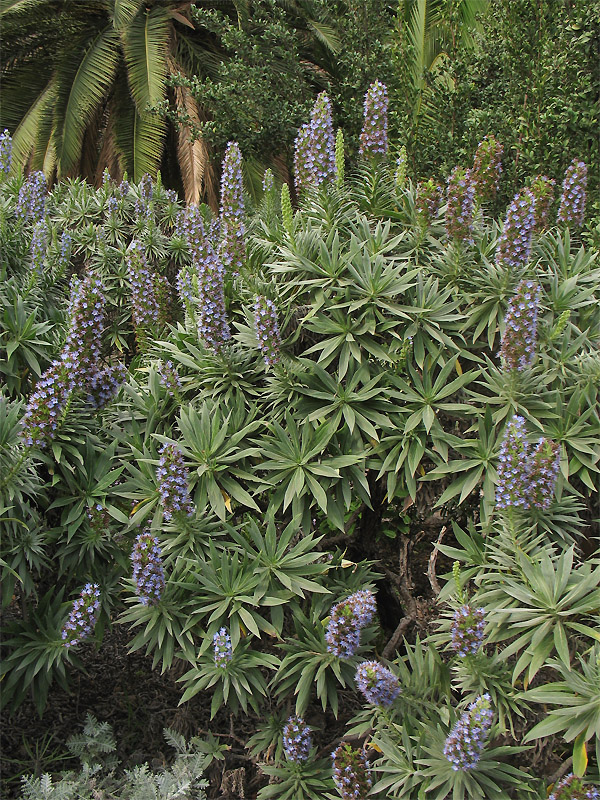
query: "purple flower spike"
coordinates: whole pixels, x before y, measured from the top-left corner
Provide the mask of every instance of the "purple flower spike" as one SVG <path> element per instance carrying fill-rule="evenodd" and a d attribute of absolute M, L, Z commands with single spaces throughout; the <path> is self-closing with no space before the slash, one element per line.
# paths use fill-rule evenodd
<path fill-rule="evenodd" d="M 296 139 L 295 152 L 295 183 L 298 193 L 308 189 L 317 189 L 322 185 L 335 180 L 337 172 L 335 158 L 335 139 L 333 131 L 333 125 L 331 103 L 326 93 L 322 92 L 317 98 L 311 114 L 310 122 L 301 128 Z"/>
<path fill-rule="evenodd" d="M 582 779 L 577 777 L 572 772 L 554 786 L 553 791 L 547 800 L 600 800 L 600 790 L 594 786 L 585 785 Z"/>
<path fill-rule="evenodd" d="M 501 143 L 497 141 L 493 135 L 487 135 L 479 145 L 475 155 L 473 168 L 471 174 L 476 196 L 481 202 L 490 202 L 496 197 L 502 172 L 502 161 L 503 147 Z"/>
<path fill-rule="evenodd" d="M 192 515 L 194 508 L 189 496 L 188 475 L 185 465 L 183 455 L 175 444 L 164 444 L 160 452 L 159 465 L 157 471 L 157 476 L 164 517 L 167 521 L 179 514 Z"/>
<path fill-rule="evenodd" d="M 543 175 L 539 175 L 532 181 L 531 190 L 535 198 L 534 223 L 534 232 L 538 233 L 549 227 L 550 211 L 554 198 L 554 191 L 555 181 Z"/>
<path fill-rule="evenodd" d="M 541 438 L 531 456 L 530 463 L 530 502 L 532 506 L 545 510 L 549 508 L 553 498 L 560 465 L 560 444 Z"/>
<path fill-rule="evenodd" d="M 253 306 L 255 330 L 260 350 L 263 355 L 265 363 L 269 367 L 279 361 L 279 352 L 281 344 L 281 340 L 277 317 L 277 312 L 274 302 L 264 296 L 258 296 Z"/>
<path fill-rule="evenodd" d="M 432 177 L 427 182 L 419 182 L 417 186 L 417 194 L 415 202 L 415 207 L 420 221 L 423 228 L 428 227 L 437 215 L 443 198 L 443 192 L 442 187 L 435 183 Z"/>
<path fill-rule="evenodd" d="M 12 157 L 12 139 L 8 130 L 6 128 L 1 135 L 0 133 L 0 178 L 5 178 L 10 172 Z"/>
<path fill-rule="evenodd" d="M 153 537 L 150 532 L 142 532 L 136 537 L 131 555 L 131 559 L 133 567 L 133 579 L 136 585 L 136 593 L 143 605 L 154 605 L 159 602 L 165 587 L 165 582 L 161 556 L 161 551 L 157 537 Z"/>
<path fill-rule="evenodd" d="M 485 618 L 485 612 L 483 608 L 472 608 L 469 604 L 465 604 L 455 611 L 452 627 L 452 637 L 451 646 L 458 656 L 463 657 L 477 653 L 483 643 L 484 638 Z"/>
<path fill-rule="evenodd" d="M 159 363 L 158 372 L 159 378 L 161 385 L 165 387 L 167 394 L 171 397 L 175 397 L 181 389 L 181 382 L 178 374 L 173 364 L 169 359 L 168 361 Z"/>
<path fill-rule="evenodd" d="M 365 661 L 358 666 L 355 678 L 358 688 L 370 704 L 388 707 L 400 693 L 400 687 L 398 679 L 391 671 L 376 661 Z"/>
<path fill-rule="evenodd" d="M 477 699 L 463 714 L 447 738 L 444 748 L 444 755 L 450 763 L 455 771 L 468 771 L 475 768 L 480 759 L 493 719 L 489 694 L 485 694 Z"/>
<path fill-rule="evenodd" d="M 56 360 L 42 376 L 29 400 L 22 422 L 23 428 L 22 433 L 23 441 L 26 446 L 44 449 L 55 437 L 64 411 L 75 387 L 74 372 L 74 363 L 67 360 Z"/>
<path fill-rule="evenodd" d="M 360 630 L 370 624 L 376 609 L 374 595 L 369 591 L 359 591 L 345 600 L 333 606 L 330 613 L 330 617 L 325 636 L 328 652 L 340 658 L 351 658 L 356 652 L 360 643 Z"/>
<path fill-rule="evenodd" d="M 42 273 L 44 259 L 46 254 L 48 235 L 48 228 L 45 218 L 34 225 L 31 246 L 31 253 L 32 271 L 38 275 Z"/>
<path fill-rule="evenodd" d="M 227 631 L 223 626 L 213 637 L 214 662 L 217 667 L 222 669 L 226 669 L 228 664 L 233 658 L 233 653 L 231 639 Z"/>
<path fill-rule="evenodd" d="M 223 162 L 221 184 L 221 203 L 220 226 L 221 239 L 220 243 L 219 254 L 226 269 L 230 269 L 237 273 L 242 267 L 246 257 L 245 234 L 245 220 L 242 175 L 242 157 L 239 145 L 235 142 L 229 142 L 227 148 Z"/>
<path fill-rule="evenodd" d="M 558 223 L 572 224 L 579 227 L 583 226 L 586 198 L 587 176 L 587 167 L 584 162 L 573 159 L 565 173 L 557 220 Z"/>
<path fill-rule="evenodd" d="M 446 223 L 446 231 L 448 236 L 458 241 L 462 241 L 471 244 L 473 243 L 473 221 L 475 194 L 475 188 L 472 182 L 470 172 L 461 167 L 455 167 L 448 180 Z"/>
<path fill-rule="evenodd" d="M 303 763 L 308 759 L 312 743 L 312 738 L 310 733 L 310 729 L 303 719 L 296 716 L 291 716 L 285 725 L 283 731 L 283 747 L 287 760 L 296 763 Z"/>
<path fill-rule="evenodd" d="M 16 213 L 17 218 L 23 220 L 31 219 L 35 223 L 41 221 L 45 215 L 45 210 L 47 186 L 46 178 L 41 170 L 30 174 L 27 179 L 23 184 L 20 190 L 17 202 Z"/>
<path fill-rule="evenodd" d="M 496 253 L 496 262 L 499 266 L 503 264 L 513 268 L 525 267 L 529 259 L 533 232 L 535 221 L 535 196 L 530 189 L 525 189 L 515 196 L 508 209 L 502 232 L 499 238 Z"/>
<path fill-rule="evenodd" d="M 522 417 L 514 415 L 506 427 L 500 449 L 498 468 L 498 484 L 496 488 L 496 506 L 500 509 L 515 507 L 529 508 L 530 478 L 529 445 L 526 438 L 525 421 Z"/>
<path fill-rule="evenodd" d="M 365 752 L 361 750 L 355 750 L 348 743 L 342 742 L 332 754 L 333 779 L 342 800 L 366 800 L 372 785 L 372 781 Z"/>
<path fill-rule="evenodd" d="M 143 246 L 139 241 L 133 240 L 127 252 L 126 260 L 128 277 L 131 287 L 132 316 L 139 347 L 144 347 L 148 336 L 148 332 L 157 326 L 160 312 L 154 289 L 154 273 L 148 266 Z"/>
<path fill-rule="evenodd" d="M 74 601 L 69 617 L 62 631 L 63 645 L 67 648 L 78 644 L 90 636 L 95 626 L 100 605 L 100 592 L 98 584 L 88 584 L 83 589 L 79 598 Z"/>
<path fill-rule="evenodd" d="M 505 328 L 501 343 L 500 356 L 504 369 L 522 371 L 532 366 L 535 356 L 535 350 L 537 338 L 537 324 L 540 287 L 530 281 L 522 281 L 517 286 L 515 295 L 509 303 L 505 323 Z"/>
<path fill-rule="evenodd" d="M 365 96 L 364 107 L 364 119 L 362 131 L 360 137 L 360 155 L 365 158 L 386 154 L 388 149 L 388 136 L 387 132 L 388 122 L 387 116 L 388 104 L 387 87 L 379 81 L 375 81 L 370 86 Z"/>

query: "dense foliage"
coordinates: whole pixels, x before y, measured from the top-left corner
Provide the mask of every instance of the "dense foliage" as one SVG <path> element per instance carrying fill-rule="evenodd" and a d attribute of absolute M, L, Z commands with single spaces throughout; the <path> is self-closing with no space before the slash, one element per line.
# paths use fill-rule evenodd
<path fill-rule="evenodd" d="M 432 184 L 413 186 L 383 153 L 365 147 L 362 165 L 347 177 L 334 143 L 329 99 L 320 95 L 298 152 L 305 180 L 296 212 L 268 179 L 260 206 L 253 211 L 241 189 L 241 156 L 235 143 L 227 149 L 218 219 L 206 206 L 184 206 L 160 182 L 116 183 L 107 173 L 99 190 L 79 178 L 60 183 L 49 195 L 39 174 L 10 176 L 0 187 L 2 395 L 0 399 L 0 509 L 5 630 L 2 703 L 13 709 L 31 699 L 43 715 L 55 681 L 65 688 L 109 627 L 122 624 L 131 631 L 130 648 L 146 652 L 155 668 L 178 670 L 182 705 L 203 692 L 215 717 L 220 708 L 253 718 L 257 733 L 243 745 L 263 779 L 258 798 L 378 797 L 537 798 L 569 770 L 597 785 L 600 723 L 598 625 L 600 570 L 595 543 L 600 456 L 598 255 L 581 244 L 577 203 L 585 199 L 582 168 L 575 161 L 561 208 L 562 224 L 536 224 L 534 195 L 525 189 L 498 220 L 488 212 L 498 160 L 481 158 L 477 183 L 462 169 L 454 170 L 446 196 Z M 50 796 L 51 781 L 26 785 L 27 798 Z M 435 572 L 438 556 L 455 567 L 442 581 Z M 382 144 L 371 119 L 362 141 Z M 414 588 L 427 563 L 430 589 Z M 334 741 L 324 719 L 340 721 Z"/>

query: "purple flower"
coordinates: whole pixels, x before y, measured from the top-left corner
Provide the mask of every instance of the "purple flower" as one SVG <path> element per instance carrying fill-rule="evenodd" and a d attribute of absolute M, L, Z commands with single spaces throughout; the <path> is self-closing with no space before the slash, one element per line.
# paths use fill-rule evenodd
<path fill-rule="evenodd" d="M 165 587 L 165 582 L 161 556 L 161 551 L 157 537 L 153 537 L 150 532 L 142 532 L 135 539 L 131 555 L 133 570 L 133 580 L 136 586 L 136 593 L 143 605 L 154 605 L 159 602 Z"/>
<path fill-rule="evenodd" d="M 23 428 L 22 433 L 23 441 L 26 446 L 43 449 L 54 439 L 63 415 L 75 386 L 74 370 L 76 365 L 68 359 L 55 360 L 47 371 L 43 374 L 29 400 L 22 421 Z"/>
<path fill-rule="evenodd" d="M 181 382 L 178 374 L 171 361 L 167 360 L 166 362 L 160 362 L 158 369 L 159 380 L 162 386 L 164 386 L 169 396 L 175 397 L 181 389 Z"/>
<path fill-rule="evenodd" d="M 96 409 L 100 409 L 107 405 L 118 393 L 127 376 L 127 369 L 123 363 L 119 362 L 111 366 L 107 366 L 101 369 L 96 367 L 89 373 L 85 384 L 86 398 L 86 402 Z"/>
<path fill-rule="evenodd" d="M 500 356 L 504 369 L 521 371 L 532 366 L 535 356 L 535 351 L 537 336 L 537 324 L 540 287 L 530 281 L 521 281 L 516 288 L 516 293 L 509 303 L 505 321 L 505 328 L 501 343 Z"/>
<path fill-rule="evenodd" d="M 470 172 L 461 167 L 455 167 L 448 180 L 446 222 L 446 232 L 451 238 L 468 243 L 473 243 L 473 222 L 475 191 Z"/>
<path fill-rule="evenodd" d="M 437 215 L 443 198 L 443 192 L 442 187 L 436 184 L 432 177 L 426 182 L 419 182 L 417 186 L 417 194 L 415 202 L 415 208 L 423 228 L 426 228 Z"/>
<path fill-rule="evenodd" d="M 554 491 L 560 465 L 560 449 L 559 444 L 546 439 L 542 437 L 530 457 L 530 505 L 545 510 L 549 508 L 554 495 Z"/>
<path fill-rule="evenodd" d="M 43 262 L 46 254 L 48 235 L 48 228 L 45 218 L 34 224 L 31 246 L 31 253 L 32 271 L 38 275 L 42 274 Z"/>
<path fill-rule="evenodd" d="M 333 779 L 342 800 L 365 800 L 372 786 L 372 782 L 366 756 L 364 750 L 355 750 L 348 743 L 342 742 L 332 754 Z"/>
<path fill-rule="evenodd" d="M 83 384 L 99 371 L 102 333 L 104 329 L 105 315 L 104 311 L 105 303 L 102 283 L 100 279 L 91 272 L 81 282 L 73 281 L 69 310 L 70 320 L 69 330 L 62 354 L 62 358 L 68 358 L 75 366 L 75 379 Z"/>
<path fill-rule="evenodd" d="M 16 215 L 18 219 L 25 220 L 30 219 L 35 223 L 41 221 L 45 215 L 45 209 L 47 186 L 46 178 L 41 170 L 30 174 L 20 189 L 16 207 Z"/>
<path fill-rule="evenodd" d="M 226 669 L 228 664 L 232 659 L 233 653 L 231 640 L 226 628 L 222 627 L 213 637 L 214 662 L 217 667 L 222 669 Z"/>
<path fill-rule="evenodd" d="M 299 195 L 311 186 L 311 171 L 309 167 L 310 149 L 310 124 L 306 123 L 299 130 L 295 141 L 294 160 L 294 180 L 296 191 Z"/>
<path fill-rule="evenodd" d="M 151 176 L 146 173 L 142 177 L 139 183 L 139 199 L 136 199 L 135 204 L 135 210 L 138 217 L 143 218 L 141 217 L 149 218 L 152 210 L 153 184 Z"/>
<path fill-rule="evenodd" d="M 90 508 L 86 508 L 86 515 L 88 519 L 90 530 L 97 535 L 101 536 L 109 531 L 110 521 L 110 517 L 107 511 L 99 503 Z"/>
<path fill-rule="evenodd" d="M 500 265 L 504 264 L 513 268 L 519 268 L 526 265 L 530 254 L 533 230 L 535 221 L 535 197 L 532 191 L 528 189 L 524 189 L 515 196 L 508 209 L 502 232 L 498 240 L 496 255 L 496 263 Z"/>
<path fill-rule="evenodd" d="M 159 308 L 154 289 L 154 273 L 148 266 L 143 246 L 138 240 L 132 240 L 126 256 L 127 273 L 131 288 L 132 317 L 139 346 L 143 349 L 146 345 L 148 334 L 157 326 L 159 317 Z"/>
<path fill-rule="evenodd" d="M 529 445 L 526 438 L 525 421 L 521 416 L 514 415 L 506 426 L 500 449 L 498 468 L 498 483 L 496 489 L 496 506 L 500 509 L 515 507 L 529 508 L 530 478 Z"/>
<path fill-rule="evenodd" d="M 296 716 L 291 716 L 285 725 L 283 731 L 283 748 L 288 761 L 299 763 L 305 762 L 308 758 L 312 744 L 312 740 L 310 729 L 303 719 Z"/>
<path fill-rule="evenodd" d="M 10 172 L 12 157 L 12 139 L 8 130 L 6 128 L 1 135 L 0 133 L 0 178 L 5 178 Z"/>
<path fill-rule="evenodd" d="M 295 182 L 298 193 L 309 188 L 317 189 L 323 184 L 335 180 L 337 174 L 335 156 L 335 140 L 333 130 L 331 103 L 326 93 L 322 92 L 318 96 L 311 113 L 310 122 L 301 128 L 296 139 L 295 152 Z"/>
<path fill-rule="evenodd" d="M 374 597 L 370 591 L 360 591 L 332 607 L 325 637 L 328 651 L 339 658 L 351 658 L 357 651 L 360 641 L 360 630 L 370 624 L 376 609 Z"/>
<path fill-rule="evenodd" d="M 392 672 L 377 661 L 365 661 L 358 666 L 355 678 L 358 688 L 369 703 L 386 707 L 390 705 L 401 691 L 398 679 Z"/>
<path fill-rule="evenodd" d="M 165 520 L 169 520 L 174 516 L 181 514 L 192 515 L 194 508 L 189 496 L 188 479 L 188 474 L 184 461 L 183 455 L 175 444 L 164 444 L 160 452 L 159 463 L 157 471 L 157 478 Z"/>
<path fill-rule="evenodd" d="M 269 167 L 264 171 L 262 186 L 264 194 L 269 194 L 273 191 L 274 187 L 274 176 L 272 171 Z"/>
<path fill-rule="evenodd" d="M 502 167 L 501 159 L 503 152 L 503 145 L 497 141 L 493 135 L 488 135 L 480 142 L 475 155 L 471 176 L 475 189 L 476 196 L 481 202 L 492 201 L 495 197 L 498 190 Z"/>
<path fill-rule="evenodd" d="M 228 142 L 222 168 L 221 187 L 220 238 L 219 254 L 226 269 L 231 269 L 237 273 L 243 265 L 246 257 L 245 236 L 245 219 L 242 174 L 242 155 L 237 142 Z"/>
<path fill-rule="evenodd" d="M 578 227 L 583 226 L 586 198 L 587 176 L 587 167 L 584 162 L 573 159 L 565 174 L 557 219 L 558 223 L 573 224 Z"/>
<path fill-rule="evenodd" d="M 493 715 L 489 694 L 484 694 L 471 704 L 458 721 L 447 738 L 444 748 L 444 754 L 454 770 L 468 771 L 474 768 L 479 761 L 492 723 Z"/>
<path fill-rule="evenodd" d="M 600 790 L 592 786 L 586 786 L 581 778 L 576 777 L 572 772 L 564 778 L 557 784 L 553 787 L 553 791 L 547 800 L 600 800 Z"/>
<path fill-rule="evenodd" d="M 469 604 L 465 604 L 455 611 L 452 627 L 452 637 L 451 646 L 458 656 L 463 657 L 477 653 L 483 643 L 485 623 L 485 612 L 483 608 L 472 608 Z"/>
<path fill-rule="evenodd" d="M 386 86 L 378 80 L 370 85 L 365 97 L 364 104 L 364 118 L 362 130 L 360 137 L 360 155 L 364 158 L 386 154 L 388 149 L 388 136 L 387 132 L 388 122 L 387 116 L 388 104 L 388 96 Z"/>
<path fill-rule="evenodd" d="M 61 237 L 59 260 L 60 266 L 67 266 L 69 261 L 71 250 L 72 238 L 68 231 L 63 231 Z"/>
<path fill-rule="evenodd" d="M 83 589 L 79 598 L 74 601 L 69 617 L 61 632 L 64 647 L 74 646 L 90 636 L 95 626 L 100 605 L 100 591 L 98 585 L 88 583 Z"/>
<path fill-rule="evenodd" d="M 231 338 L 225 307 L 224 280 L 224 265 L 215 252 L 210 237 L 204 236 L 202 249 L 197 251 L 197 259 L 192 266 L 196 272 L 199 308 L 198 321 L 198 331 L 208 348 L 215 352 L 219 351 L 225 342 Z"/>
<path fill-rule="evenodd" d="M 407 153 L 406 148 L 404 145 L 400 148 L 396 164 L 395 181 L 397 188 L 403 188 L 406 182 L 407 172 Z"/>
<path fill-rule="evenodd" d="M 550 209 L 554 200 L 554 191 L 555 181 L 543 175 L 538 175 L 532 182 L 531 187 L 531 191 L 535 198 L 534 221 L 534 232 L 540 232 L 549 227 Z"/>
<path fill-rule="evenodd" d="M 274 303 L 269 299 L 262 296 L 258 296 L 255 301 L 253 308 L 255 330 L 259 346 L 265 362 L 268 367 L 279 361 L 279 352 L 281 344 L 281 340 L 277 317 L 277 311 Z"/>

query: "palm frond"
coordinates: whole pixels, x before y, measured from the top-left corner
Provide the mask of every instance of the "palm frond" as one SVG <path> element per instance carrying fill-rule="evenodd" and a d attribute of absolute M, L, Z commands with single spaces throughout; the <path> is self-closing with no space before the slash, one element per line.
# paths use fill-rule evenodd
<path fill-rule="evenodd" d="M 177 155 L 184 191 L 186 203 L 199 204 L 206 170 L 210 168 L 209 154 L 207 145 L 201 138 L 195 140 L 192 144 L 189 128 L 178 125 L 177 132 Z M 174 93 L 177 107 L 189 117 L 193 124 L 199 127 L 201 123 L 197 104 L 187 87 L 176 87 Z"/>
<path fill-rule="evenodd" d="M 342 46 L 338 31 L 335 30 L 332 26 L 321 23 L 313 19 L 307 20 L 307 26 L 315 35 L 318 40 L 329 50 L 335 54 L 339 52 Z"/>
<path fill-rule="evenodd" d="M 114 28 L 118 31 L 126 29 L 131 23 L 138 13 L 144 0 L 115 0 L 114 5 L 113 18 Z"/>
<path fill-rule="evenodd" d="M 119 59 L 118 36 L 110 23 L 95 37 L 78 67 L 70 86 L 70 90 L 63 109 L 58 109 L 57 142 L 57 154 L 59 166 L 59 174 L 66 174 L 75 167 L 80 155 L 83 136 L 92 116 L 106 96 L 116 73 Z"/>
<path fill-rule="evenodd" d="M 38 96 L 27 112 L 22 118 L 12 137 L 13 169 L 19 167 L 24 168 L 29 160 L 38 143 L 39 130 L 48 123 L 52 124 L 53 107 L 56 97 L 56 83 L 52 78 L 43 91 Z"/>
<path fill-rule="evenodd" d="M 0 18 L 11 13 L 19 13 L 32 10 L 34 6 L 38 6 L 49 5 L 49 0 L 0 0 Z"/>
<path fill-rule="evenodd" d="M 171 27 L 168 10 L 162 7 L 157 7 L 138 15 L 131 23 L 122 37 L 123 49 L 127 66 L 127 75 L 130 89 L 139 115 L 147 114 L 148 107 L 155 106 L 164 99 L 166 90 L 168 46 Z"/>

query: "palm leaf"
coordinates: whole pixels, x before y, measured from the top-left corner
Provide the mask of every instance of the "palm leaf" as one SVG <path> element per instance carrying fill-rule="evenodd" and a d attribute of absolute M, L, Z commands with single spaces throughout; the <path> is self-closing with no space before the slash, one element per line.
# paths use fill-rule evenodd
<path fill-rule="evenodd" d="M 307 20 L 307 26 L 315 35 L 318 40 L 329 50 L 335 54 L 339 52 L 341 48 L 341 41 L 339 37 L 339 33 L 331 26 L 319 22 L 313 19 Z"/>
<path fill-rule="evenodd" d="M 114 5 L 113 18 L 114 28 L 118 31 L 126 29 L 137 15 L 144 0 L 115 0 Z"/>
<path fill-rule="evenodd" d="M 181 126 L 177 126 L 177 155 L 184 191 L 186 203 L 199 204 L 206 170 L 210 168 L 208 148 L 205 142 L 201 139 L 197 139 L 192 144 L 189 128 Z M 177 86 L 174 92 L 176 105 L 180 111 L 184 112 L 198 128 L 201 123 L 198 107 L 188 88 L 184 86 Z M 181 72 L 173 61 L 171 68 L 172 73 Z"/>
<path fill-rule="evenodd" d="M 57 140 L 57 155 L 59 167 L 59 174 L 66 174 L 75 167 L 80 156 L 83 137 L 92 116 L 104 100 L 113 82 L 119 59 L 118 36 L 110 24 L 95 37 L 79 65 L 72 81 L 64 109 L 58 111 Z"/>
<path fill-rule="evenodd" d="M 37 145 L 39 132 L 45 124 L 52 123 L 53 106 L 56 98 L 56 84 L 52 78 L 43 91 L 38 96 L 21 120 L 12 137 L 13 168 L 18 167 L 24 168 Z"/>
<path fill-rule="evenodd" d="M 0 17 L 10 13 L 18 13 L 26 11 L 31 11 L 33 6 L 48 5 L 48 0 L 0 0 Z"/>
<path fill-rule="evenodd" d="M 114 141 L 120 157 L 122 172 L 126 171 L 134 181 L 138 182 L 145 173 L 155 175 L 160 165 L 161 161 L 166 125 L 166 119 L 148 114 L 139 115 L 127 92 L 126 86 L 120 84 L 114 119 Z"/>
<path fill-rule="evenodd" d="M 155 7 L 151 11 L 140 14 L 132 21 L 122 39 L 129 85 L 139 115 L 145 115 L 150 107 L 155 106 L 164 99 L 166 90 L 168 46 L 171 25 L 167 8 Z"/>

